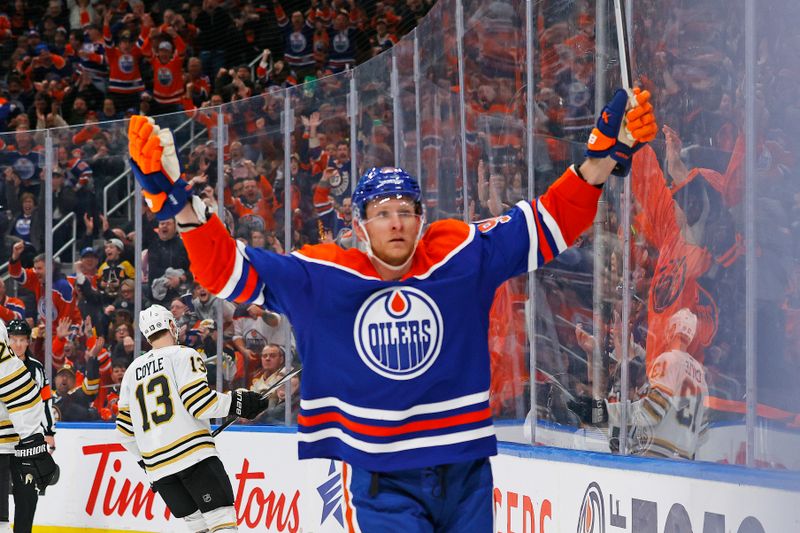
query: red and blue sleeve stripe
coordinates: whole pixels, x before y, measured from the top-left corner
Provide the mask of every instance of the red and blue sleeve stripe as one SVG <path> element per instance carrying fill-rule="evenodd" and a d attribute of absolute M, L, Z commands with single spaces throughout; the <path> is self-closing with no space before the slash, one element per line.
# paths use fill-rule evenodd
<path fill-rule="evenodd" d="M 201 227 L 183 234 L 183 240 L 189 256 L 191 269 L 196 281 L 221 298 L 238 303 L 253 303 L 261 306 L 265 301 L 264 292 L 265 285 L 250 262 L 245 245 L 236 241 L 230 236 L 218 217 L 214 215 Z"/>

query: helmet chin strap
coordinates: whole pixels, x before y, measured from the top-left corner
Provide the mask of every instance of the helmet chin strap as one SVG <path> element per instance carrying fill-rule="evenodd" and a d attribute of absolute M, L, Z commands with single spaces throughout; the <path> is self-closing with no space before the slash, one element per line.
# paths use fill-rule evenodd
<path fill-rule="evenodd" d="M 403 270 L 409 265 L 413 258 L 417 247 L 421 238 L 425 221 L 423 215 L 420 219 L 420 225 L 414 244 L 413 248 L 406 261 L 397 266 L 389 264 L 376 256 L 373 251 L 369 235 L 363 222 L 359 216 L 356 220 L 356 222 L 361 229 L 365 237 L 366 248 L 366 252 L 371 261 L 378 263 L 381 266 L 393 272 L 399 272 Z"/>

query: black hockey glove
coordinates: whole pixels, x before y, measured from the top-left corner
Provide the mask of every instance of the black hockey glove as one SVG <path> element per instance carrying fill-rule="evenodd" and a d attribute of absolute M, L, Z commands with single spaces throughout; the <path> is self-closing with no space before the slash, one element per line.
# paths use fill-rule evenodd
<path fill-rule="evenodd" d="M 567 400 L 567 406 L 583 423 L 591 425 L 600 425 L 608 420 L 608 415 L 604 401 L 599 399 L 595 399 L 589 396 L 579 396 L 572 400 Z"/>
<path fill-rule="evenodd" d="M 235 416 L 248 419 L 252 419 L 256 417 L 269 406 L 268 400 L 256 392 L 243 389 L 237 389 L 231 393 L 231 403 L 229 412 L 229 416 Z"/>
<path fill-rule="evenodd" d="M 58 481 L 60 472 L 59 468 L 47 450 L 47 445 L 42 434 L 38 433 L 21 440 L 15 447 L 15 454 L 14 461 L 25 484 L 34 483 L 39 494 L 44 495 L 47 487 L 54 484 Z"/>

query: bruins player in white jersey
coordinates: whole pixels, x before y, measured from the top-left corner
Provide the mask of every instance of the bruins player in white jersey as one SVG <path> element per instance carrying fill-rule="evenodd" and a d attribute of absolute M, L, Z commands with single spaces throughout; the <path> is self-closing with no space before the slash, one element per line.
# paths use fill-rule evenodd
<path fill-rule="evenodd" d="M 44 495 L 46 487 L 55 483 L 58 479 L 59 469 L 48 451 L 42 424 L 45 419 L 44 406 L 39 388 L 25 365 L 14 353 L 9 344 L 8 332 L 4 323 L 0 320 L 0 457 L 10 457 L 10 469 L 13 482 L 15 502 L 14 532 L 31 532 L 38 495 Z"/>
<path fill-rule="evenodd" d="M 134 455 L 145 470 L 154 490 L 160 494 L 174 516 L 183 518 L 191 531 L 237 531 L 232 486 L 211 437 L 209 419 L 232 415 L 252 419 L 268 406 L 268 401 L 257 393 L 241 389 L 229 394 L 221 394 L 209 389 L 203 358 L 195 350 L 177 344 L 178 331 L 172 312 L 159 305 L 154 305 L 140 313 L 139 328 L 154 349 L 134 360 L 125 373 L 120 388 L 116 427 L 122 434 L 122 445 Z"/>
<path fill-rule="evenodd" d="M 43 365 L 28 354 L 28 348 L 30 344 L 31 328 L 25 320 L 15 319 L 7 323 L 7 331 L 9 338 L 9 346 L 17 357 L 21 360 L 28 370 L 39 389 L 44 406 L 43 410 L 44 416 L 42 427 L 51 454 L 55 451 L 55 425 L 52 407 L 52 397 L 49 383 Z M 15 454 L 13 449 L 0 447 L 0 496 L 0 532 L 8 530 L 9 516 L 8 501 L 9 489 L 13 487 L 13 495 L 15 503 L 15 524 L 32 523 L 33 516 L 38 499 L 36 488 L 31 484 L 26 484 L 16 476 L 11 476 L 11 457 Z"/>
<path fill-rule="evenodd" d="M 648 373 L 649 387 L 647 395 L 642 399 L 632 403 L 629 416 L 631 423 L 629 432 L 632 454 L 655 457 L 693 459 L 707 428 L 707 415 L 705 406 L 708 390 L 703 366 L 686 351 L 695 335 L 697 328 L 697 317 L 688 309 L 682 308 L 671 317 L 667 330 L 669 349 L 657 357 Z M 609 404 L 609 425 L 619 425 L 618 404 Z"/>

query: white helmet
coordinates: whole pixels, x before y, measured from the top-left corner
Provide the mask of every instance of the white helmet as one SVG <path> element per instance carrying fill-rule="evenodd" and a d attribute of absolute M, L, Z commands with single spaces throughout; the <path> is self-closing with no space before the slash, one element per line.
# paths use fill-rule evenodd
<path fill-rule="evenodd" d="M 160 305 L 153 305 L 148 308 L 140 312 L 139 319 L 139 327 L 143 336 L 148 339 L 157 333 L 163 330 L 169 330 L 177 342 L 177 328 L 174 317 L 171 311 Z"/>
<path fill-rule="evenodd" d="M 683 335 L 687 340 L 687 342 L 691 342 L 695 335 L 697 327 L 697 316 L 687 308 L 683 308 L 678 311 L 670 318 L 669 325 L 670 338 L 671 338 L 677 335 Z"/>
<path fill-rule="evenodd" d="M 9 341 L 9 339 L 7 329 L 4 321 L 0 319 L 0 343 L 2 343 L 8 345 Z"/>

